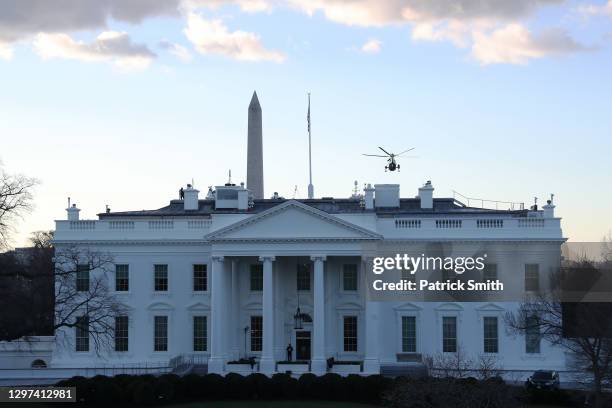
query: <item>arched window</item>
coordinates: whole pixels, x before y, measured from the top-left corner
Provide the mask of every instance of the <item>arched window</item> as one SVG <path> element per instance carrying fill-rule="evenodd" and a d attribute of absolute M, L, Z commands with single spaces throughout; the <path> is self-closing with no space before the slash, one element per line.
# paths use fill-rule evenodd
<path fill-rule="evenodd" d="M 31 365 L 32 368 L 47 368 L 47 365 L 45 361 L 41 359 L 36 359 L 38 360 L 34 360 Z"/>

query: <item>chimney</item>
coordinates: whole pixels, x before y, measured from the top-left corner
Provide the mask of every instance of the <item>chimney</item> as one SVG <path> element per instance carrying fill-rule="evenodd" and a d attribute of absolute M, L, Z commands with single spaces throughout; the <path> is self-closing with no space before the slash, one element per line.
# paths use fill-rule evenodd
<path fill-rule="evenodd" d="M 554 212 L 555 206 L 553 201 L 554 199 L 554 194 L 551 194 L 551 196 L 549 200 L 547 200 L 547 204 L 542 207 L 543 211 L 543 214 L 544 218 L 554 218 Z"/>
<path fill-rule="evenodd" d="M 248 210 L 249 200 L 249 195 L 250 191 L 244 188 L 244 183 L 239 184 L 241 188 L 242 189 L 238 190 L 238 202 L 237 206 L 238 210 Z"/>
<path fill-rule="evenodd" d="M 68 221 L 79 221 L 79 215 L 80 209 L 75 206 L 77 205 L 73 203 L 71 207 L 69 202 L 69 207 L 66 209 L 67 213 L 67 217 Z"/>
<path fill-rule="evenodd" d="M 187 184 L 187 188 L 184 191 L 184 210 L 198 210 L 199 206 L 199 200 L 198 196 L 199 190 L 195 189 L 191 184 Z"/>
<path fill-rule="evenodd" d="M 399 208 L 400 204 L 399 195 L 399 184 L 375 184 L 375 207 L 384 207 Z"/>
<path fill-rule="evenodd" d="M 430 180 L 428 180 L 423 187 L 419 188 L 418 192 L 418 196 L 420 199 L 421 209 L 433 209 L 433 194 L 434 188 Z"/>
<path fill-rule="evenodd" d="M 251 190 L 255 199 L 264 199 L 263 170 L 263 157 L 262 134 L 262 112 L 256 92 L 254 92 L 248 110 L 248 135 L 247 158 L 247 189 Z"/>
<path fill-rule="evenodd" d="M 364 194 L 365 208 L 366 210 L 370 210 L 374 209 L 374 191 L 375 191 L 371 184 L 367 184 L 367 185 L 364 189 Z"/>

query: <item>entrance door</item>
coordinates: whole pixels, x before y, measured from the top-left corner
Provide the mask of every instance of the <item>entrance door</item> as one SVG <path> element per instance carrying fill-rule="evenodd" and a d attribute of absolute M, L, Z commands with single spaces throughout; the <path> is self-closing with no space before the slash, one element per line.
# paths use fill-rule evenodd
<path fill-rule="evenodd" d="M 296 331 L 296 360 L 311 360 L 311 331 Z"/>

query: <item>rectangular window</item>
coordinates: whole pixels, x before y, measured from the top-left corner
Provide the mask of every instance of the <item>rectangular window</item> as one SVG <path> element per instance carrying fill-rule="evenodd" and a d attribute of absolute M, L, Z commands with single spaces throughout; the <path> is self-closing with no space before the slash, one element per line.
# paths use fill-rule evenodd
<path fill-rule="evenodd" d="M 525 349 L 527 354 L 535 354 L 540 353 L 541 336 L 539 324 L 537 316 L 531 316 L 527 318 L 526 325 L 526 331 L 525 342 L 526 340 Z"/>
<path fill-rule="evenodd" d="M 488 280 L 494 281 L 498 279 L 497 266 L 497 264 L 485 264 L 485 266 L 482 272 L 483 274 L 483 282 L 485 282 Z"/>
<path fill-rule="evenodd" d="M 76 337 L 75 335 L 76 340 L 75 344 L 77 352 L 85 352 L 89 351 L 89 316 L 79 316 L 76 321 Z"/>
<path fill-rule="evenodd" d="M 343 322 L 344 330 L 344 352 L 358 352 L 357 317 L 355 316 L 344 316 Z"/>
<path fill-rule="evenodd" d="M 296 283 L 298 291 L 311 291 L 310 282 L 310 264 L 301 264 L 301 263 L 297 265 L 297 279 Z"/>
<path fill-rule="evenodd" d="M 168 291 L 168 264 L 159 264 L 154 266 L 154 291 Z"/>
<path fill-rule="evenodd" d="M 202 352 L 203 351 L 207 351 L 207 316 L 193 316 L 193 350 Z"/>
<path fill-rule="evenodd" d="M 358 282 L 357 265 L 355 264 L 344 264 L 343 267 L 343 291 L 357 291 L 358 286 Z"/>
<path fill-rule="evenodd" d="M 207 291 L 207 264 L 197 264 L 193 266 L 193 291 Z"/>
<path fill-rule="evenodd" d="M 498 353 L 498 317 L 483 317 L 484 341 L 484 353 Z"/>
<path fill-rule="evenodd" d="M 525 291 L 539 291 L 539 264 L 525 264 Z"/>
<path fill-rule="evenodd" d="M 129 291 L 129 265 L 125 264 L 119 264 L 114 268 L 116 269 L 115 274 L 115 291 Z"/>
<path fill-rule="evenodd" d="M 442 323 L 443 348 L 443 352 L 457 352 L 457 318 L 453 316 L 444 316 Z"/>
<path fill-rule="evenodd" d="M 415 316 L 402 316 L 402 352 L 407 353 L 416 353 L 416 320 Z"/>
<path fill-rule="evenodd" d="M 263 265 L 259 264 L 251 264 L 250 267 L 250 291 L 263 291 Z"/>
<path fill-rule="evenodd" d="M 168 351 L 168 316 L 154 316 L 154 351 Z"/>
<path fill-rule="evenodd" d="M 262 316 L 251 316 L 251 324 L 250 339 L 251 351 L 256 352 L 262 351 L 263 326 L 263 320 Z"/>
<path fill-rule="evenodd" d="M 77 264 L 76 279 L 76 291 L 89 291 L 90 281 L 90 270 L 89 265 L 85 264 Z"/>
<path fill-rule="evenodd" d="M 128 351 L 128 316 L 115 316 L 115 328 L 114 332 L 115 340 L 115 351 L 120 352 L 124 352 Z"/>

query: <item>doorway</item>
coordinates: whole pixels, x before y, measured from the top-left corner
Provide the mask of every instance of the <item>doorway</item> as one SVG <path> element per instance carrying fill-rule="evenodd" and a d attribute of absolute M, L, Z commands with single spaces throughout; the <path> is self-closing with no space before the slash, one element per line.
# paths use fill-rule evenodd
<path fill-rule="evenodd" d="M 311 360 L 311 331 L 296 331 L 296 360 Z"/>

